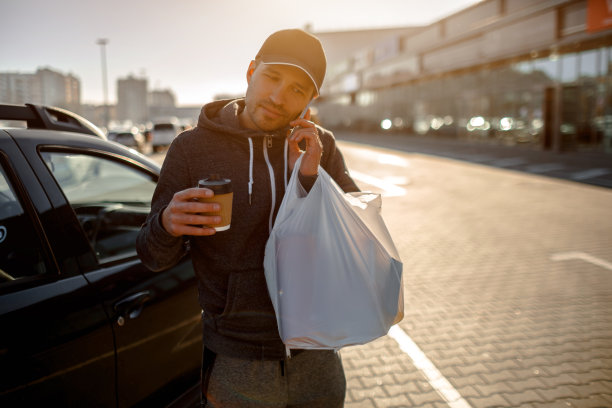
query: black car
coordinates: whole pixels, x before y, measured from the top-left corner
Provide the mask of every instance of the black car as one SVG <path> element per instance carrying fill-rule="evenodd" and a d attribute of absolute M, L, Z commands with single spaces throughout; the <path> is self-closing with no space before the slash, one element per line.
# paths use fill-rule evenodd
<path fill-rule="evenodd" d="M 79 118 L 66 112 L 34 106 L 0 105 L 0 119 L 20 119 L 28 123 L 28 128 L 0 128 L 0 407 L 56 406 L 69 407 L 92 407 L 165 406 L 174 402 L 174 406 L 197 405 L 201 350 L 201 310 L 197 301 L 196 281 L 188 254 L 177 266 L 160 273 L 151 272 L 137 258 L 134 240 L 150 208 L 150 200 L 159 175 L 159 167 L 144 156 L 114 143 L 78 124 Z"/>

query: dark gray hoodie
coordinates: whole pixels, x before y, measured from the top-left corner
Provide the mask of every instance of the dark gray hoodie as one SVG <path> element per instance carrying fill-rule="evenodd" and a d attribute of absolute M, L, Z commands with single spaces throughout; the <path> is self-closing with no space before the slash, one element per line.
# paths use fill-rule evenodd
<path fill-rule="evenodd" d="M 153 198 L 151 212 L 139 235 L 137 246 L 140 259 L 151 269 L 157 271 L 173 266 L 185 253 L 185 240 L 189 240 L 194 269 L 199 281 L 199 299 L 203 312 L 203 336 L 205 345 L 215 352 L 241 358 L 258 359 L 283 359 L 285 348 L 279 336 L 275 316 L 264 277 L 263 262 L 266 242 L 285 190 L 285 180 L 290 174 L 286 168 L 285 141 L 288 128 L 271 133 L 244 129 L 239 123 L 238 116 L 244 107 L 244 99 L 214 102 L 203 106 L 197 127 L 180 134 L 169 148 Z M 176 192 L 196 186 L 199 180 L 207 177 L 213 173 L 232 180 L 233 197 L 231 229 L 206 237 L 173 237 L 165 231 L 160 221 L 160 215 Z M 335 180 L 344 191 L 358 191 L 358 187 L 348 174 L 342 155 L 337 149 L 333 135 L 322 127 L 317 127 L 323 146 L 321 165 Z"/>

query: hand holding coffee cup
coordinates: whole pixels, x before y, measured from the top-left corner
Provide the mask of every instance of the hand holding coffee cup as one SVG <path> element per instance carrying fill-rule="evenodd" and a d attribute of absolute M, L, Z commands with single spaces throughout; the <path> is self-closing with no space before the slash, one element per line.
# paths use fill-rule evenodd
<path fill-rule="evenodd" d="M 222 178 L 217 175 L 218 174 L 213 174 L 205 179 L 199 180 L 198 187 L 201 188 L 206 188 L 214 192 L 214 196 L 207 198 L 199 198 L 198 201 L 203 202 L 214 202 L 220 204 L 220 210 L 216 211 L 201 213 L 204 215 L 217 216 L 221 216 L 221 222 L 218 224 L 209 226 L 218 231 L 224 231 L 229 229 L 231 224 L 233 193 L 232 191 L 231 180 Z"/>

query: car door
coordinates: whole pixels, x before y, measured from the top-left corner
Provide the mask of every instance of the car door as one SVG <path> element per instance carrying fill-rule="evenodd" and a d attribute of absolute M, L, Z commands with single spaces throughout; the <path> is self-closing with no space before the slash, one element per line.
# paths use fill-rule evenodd
<path fill-rule="evenodd" d="M 187 385 L 198 381 L 201 352 L 201 310 L 197 301 L 197 288 L 190 258 L 186 257 L 176 266 L 164 272 L 154 273 L 143 266 L 137 257 L 135 247 L 136 237 L 150 209 L 150 202 L 158 175 L 134 161 L 101 151 L 73 147 L 39 146 L 38 150 L 47 168 L 69 203 L 81 226 L 82 234 L 88 241 L 95 261 L 86 268 L 84 275 L 103 304 L 112 323 L 117 352 L 117 385 L 119 406 L 132 406 L 147 399 L 158 405 L 170 401 Z"/>
<path fill-rule="evenodd" d="M 59 234 L 76 249 L 80 246 L 70 233 L 69 220 L 61 219 L 61 210 L 52 206 L 24 157 L 4 130 L 0 132 L 0 407 L 50 406 L 74 406 L 105 407 L 116 405 L 115 380 L 115 355 L 112 332 L 106 313 L 84 276 L 79 273 L 77 256 L 69 256 L 68 252 L 55 253 L 49 244 L 51 240 L 57 240 Z"/>

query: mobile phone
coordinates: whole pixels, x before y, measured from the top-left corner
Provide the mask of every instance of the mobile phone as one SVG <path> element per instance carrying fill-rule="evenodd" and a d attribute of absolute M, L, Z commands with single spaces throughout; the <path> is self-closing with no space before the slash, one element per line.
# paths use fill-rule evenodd
<path fill-rule="evenodd" d="M 315 99 L 311 99 L 310 101 L 303 110 L 298 118 L 301 119 L 303 119 L 308 111 L 311 104 L 314 100 Z M 295 129 L 298 128 L 299 128 L 299 126 L 295 126 L 297 127 L 292 128 L 290 133 L 289 136 L 291 136 Z"/>
<path fill-rule="evenodd" d="M 310 102 L 309 102 L 301 113 L 299 117 L 300 118 L 304 118 L 309 109 L 309 108 L 311 104 L 314 100 L 315 99 L 311 99 Z"/>

